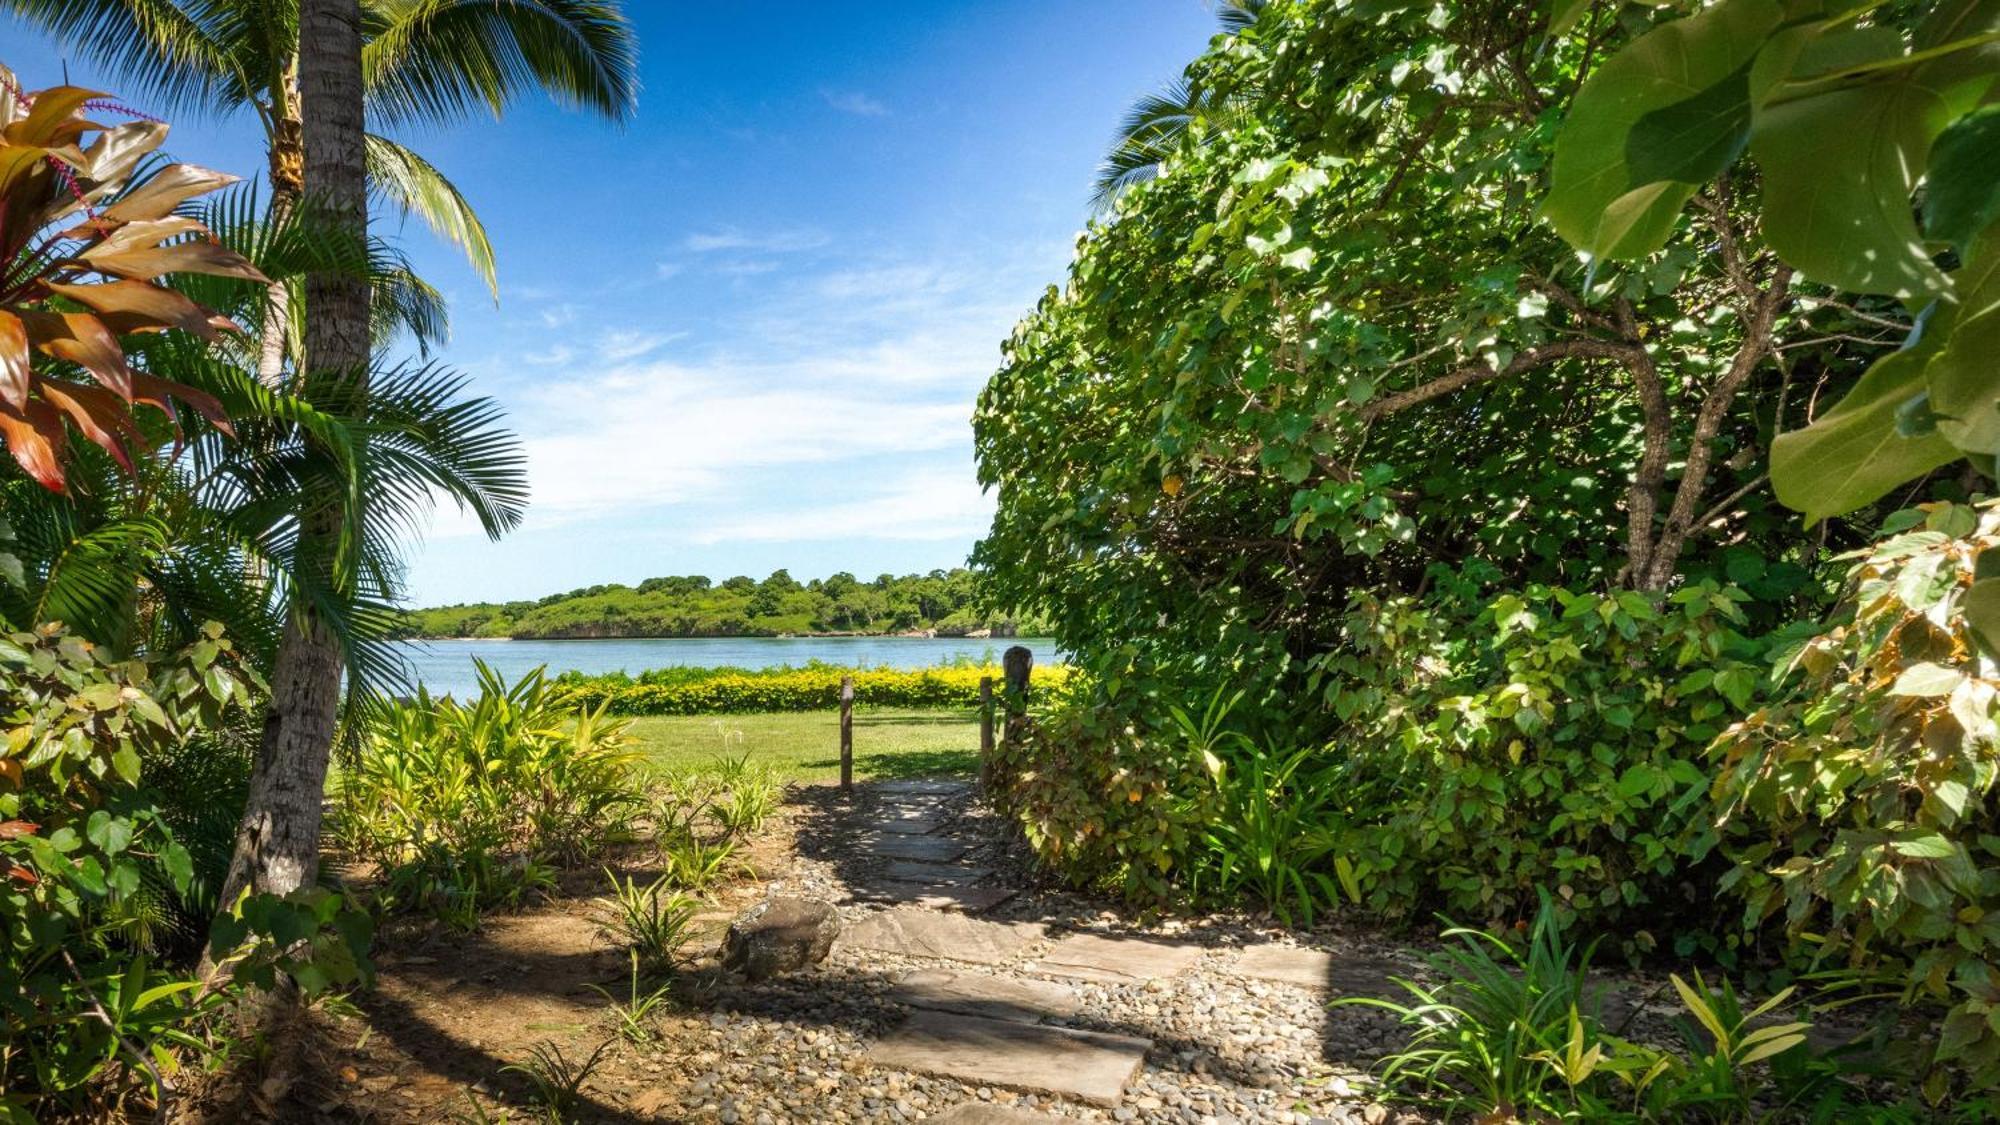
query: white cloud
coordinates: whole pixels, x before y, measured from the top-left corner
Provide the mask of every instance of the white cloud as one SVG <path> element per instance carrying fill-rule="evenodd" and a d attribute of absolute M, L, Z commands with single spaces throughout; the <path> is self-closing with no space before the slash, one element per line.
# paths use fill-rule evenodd
<path fill-rule="evenodd" d="M 685 337 L 688 333 L 680 332 L 663 334 L 639 330 L 614 330 L 605 334 L 598 347 L 598 355 L 607 362 L 620 363 L 639 358 L 668 343 Z"/>
<path fill-rule="evenodd" d="M 656 276 L 663 280 L 672 278 L 682 272 L 685 268 L 685 263 L 677 262 L 659 262 L 656 267 Z"/>
<path fill-rule="evenodd" d="M 878 494 L 805 508 L 776 511 L 705 525 L 693 533 L 693 542 L 705 545 L 733 542 L 781 542 L 857 539 L 926 540 L 967 539 L 980 535 L 990 526 L 993 498 L 983 494 L 969 473 L 949 475 L 930 474 Z"/>
<path fill-rule="evenodd" d="M 527 353 L 520 356 L 523 362 L 536 366 L 561 366 L 569 363 L 575 359 L 575 350 L 567 346 L 558 344 L 551 347 L 545 351 Z"/>
<path fill-rule="evenodd" d="M 552 328 L 563 327 L 576 321 L 578 310 L 575 305 L 566 303 L 540 310 L 538 315 L 545 327 Z"/>
<path fill-rule="evenodd" d="M 840 91 L 828 89 L 821 89 L 821 96 L 831 107 L 842 112 L 859 116 L 878 117 L 889 115 L 888 107 L 878 100 L 860 91 Z"/>
<path fill-rule="evenodd" d="M 682 242 L 683 249 L 693 253 L 706 253 L 718 251 L 740 251 L 756 253 L 789 253 L 815 249 L 826 245 L 831 240 L 825 232 L 809 228 L 751 233 L 732 227 L 690 234 Z"/>

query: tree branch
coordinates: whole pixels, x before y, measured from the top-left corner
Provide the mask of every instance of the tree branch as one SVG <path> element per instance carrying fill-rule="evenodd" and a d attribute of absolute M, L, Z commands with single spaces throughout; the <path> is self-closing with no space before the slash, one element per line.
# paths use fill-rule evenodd
<path fill-rule="evenodd" d="M 1410 389 L 1369 402 L 1357 412 L 1361 420 L 1370 422 L 1474 385 L 1519 374 L 1564 358 L 1614 359 L 1629 362 L 1635 352 L 1643 354 L 1635 345 L 1600 339 L 1585 339 L 1552 342 L 1518 352 L 1505 367 L 1497 368 L 1488 363 L 1472 364 Z"/>

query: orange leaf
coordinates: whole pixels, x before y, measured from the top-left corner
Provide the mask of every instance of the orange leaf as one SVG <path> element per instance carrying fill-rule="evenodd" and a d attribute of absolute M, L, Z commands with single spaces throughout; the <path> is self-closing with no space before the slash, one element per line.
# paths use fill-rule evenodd
<path fill-rule="evenodd" d="M 116 222 L 131 222 L 162 219 L 183 201 L 238 181 L 240 177 L 187 164 L 172 164 L 134 188 L 114 205 L 103 212 L 103 217 Z"/>
<path fill-rule="evenodd" d="M 9 877 L 23 884 L 32 886 L 39 883 L 39 877 L 30 869 L 17 865 L 9 868 L 7 872 Z"/>
<path fill-rule="evenodd" d="M 191 407 L 219 430 L 231 436 L 235 433 L 221 402 L 208 393 L 183 384 L 162 379 L 139 372 L 133 374 L 134 400 L 156 406 L 172 415 L 174 411 L 170 399 L 176 399 Z"/>
<path fill-rule="evenodd" d="M 100 285 L 78 285 L 46 282 L 47 289 L 85 305 L 95 311 L 104 325 L 117 335 L 179 328 L 211 341 L 218 339 L 208 311 L 181 293 L 146 281 L 126 279 Z"/>
<path fill-rule="evenodd" d="M 82 253 L 79 257 L 101 271 L 123 277 L 149 280 L 167 273 L 195 273 L 233 277 L 268 283 L 268 279 L 244 258 L 217 243 L 202 238 L 163 246 L 135 246 L 129 249 L 109 249 L 118 238 L 115 234 L 111 239 Z"/>
<path fill-rule="evenodd" d="M 21 820 L 11 820 L 0 823 L 0 840 L 11 840 L 34 834 L 38 829 L 38 825 Z"/>
<path fill-rule="evenodd" d="M 21 309 L 20 314 L 29 338 L 44 353 L 82 366 L 106 387 L 128 401 L 132 398 L 132 372 L 117 340 L 95 316 L 83 313 L 55 314 Z"/>
<path fill-rule="evenodd" d="M 22 468 L 39 483 L 52 491 L 63 492 L 65 480 L 56 444 L 64 438 L 60 417 L 44 403 L 32 401 L 21 411 L 0 402 L 0 438 L 4 438 L 9 451 Z M 55 422 L 52 431 L 44 424 L 51 419 Z"/>
<path fill-rule="evenodd" d="M 0 311 L 0 400 L 18 409 L 26 404 L 31 376 L 31 358 L 26 330 L 19 318 L 8 312 Z"/>
<path fill-rule="evenodd" d="M 38 385 L 43 398 L 66 413 L 87 439 L 107 452 L 129 473 L 133 468 L 127 448 L 128 441 L 137 439 L 138 433 L 124 401 L 99 387 L 82 386 L 44 379 Z"/>
<path fill-rule="evenodd" d="M 101 92 L 70 86 L 60 86 L 36 91 L 33 103 L 26 116 L 0 129 L 0 136 L 11 144 L 50 147 L 66 142 L 55 140 L 74 120 L 77 112 L 88 101 L 107 97 Z"/>

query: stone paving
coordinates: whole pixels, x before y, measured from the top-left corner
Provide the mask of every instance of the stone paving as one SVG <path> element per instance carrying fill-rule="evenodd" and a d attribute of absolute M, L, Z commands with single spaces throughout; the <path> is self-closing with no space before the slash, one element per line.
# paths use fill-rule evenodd
<path fill-rule="evenodd" d="M 994 841 L 958 823 L 972 797 L 969 785 L 946 781 L 893 781 L 874 784 L 836 804 L 827 824 L 817 828 L 847 923 L 821 976 L 834 989 L 860 971 L 884 980 L 885 1020 L 862 1037 L 861 1056 L 879 1071 L 963 1084 L 968 1100 L 927 1119 L 971 1125 L 1020 1125 L 1085 1117 L 1188 1123 L 1381 1121 L 1392 1119 L 1356 1096 L 1359 1073 L 1258 1062 L 1258 1045 L 1294 1052 L 1319 1038 L 1292 1013 L 1320 1010 L 1351 975 L 1382 985 L 1391 964 L 1345 967 L 1334 953 L 1273 942 L 1231 946 L 1077 927 L 1074 916 L 1041 920 L 1032 904 L 1011 906 L 1022 887 L 1002 872 Z M 1204 1041 L 1218 1035 L 1249 1048 L 1240 1077 L 1215 1073 Z M 1216 989 L 1239 990 L 1225 1024 L 1209 1020 Z M 1296 1084 L 1317 1070 L 1318 1093 Z M 1019 918 L 993 917 L 1002 906 Z M 1263 1028 L 1254 1012 L 1268 1005 Z M 796 978 L 809 989 L 814 973 Z"/>

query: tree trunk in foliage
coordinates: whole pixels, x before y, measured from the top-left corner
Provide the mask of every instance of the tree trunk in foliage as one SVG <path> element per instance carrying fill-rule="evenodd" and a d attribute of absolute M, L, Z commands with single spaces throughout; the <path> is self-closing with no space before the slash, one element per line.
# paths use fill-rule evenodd
<path fill-rule="evenodd" d="M 270 112 L 271 128 L 268 155 L 269 175 L 272 193 L 269 222 L 280 227 L 292 217 L 304 193 L 303 123 L 300 117 L 297 62 L 296 57 L 284 67 L 284 79 L 272 93 Z M 284 380 L 285 349 L 289 332 L 289 287 L 281 280 L 269 286 L 263 318 L 258 373 L 260 381 L 268 387 L 280 387 Z"/>
<path fill-rule="evenodd" d="M 338 714 L 344 653 L 338 638 L 310 605 L 294 603 L 277 654 L 260 750 L 225 889 L 226 903 L 243 889 L 282 894 L 310 885 L 317 875 L 325 777 Z M 358 234 L 366 225 L 365 154 L 359 0 L 301 0 L 299 82 L 304 144 L 304 185 L 314 205 L 324 209 L 329 221 L 349 223 Z M 365 375 L 369 358 L 369 292 L 364 280 L 315 274 L 307 280 L 305 350 L 302 366 L 307 378 Z M 330 572 L 342 521 L 339 497 L 300 497 L 300 565 Z"/>

